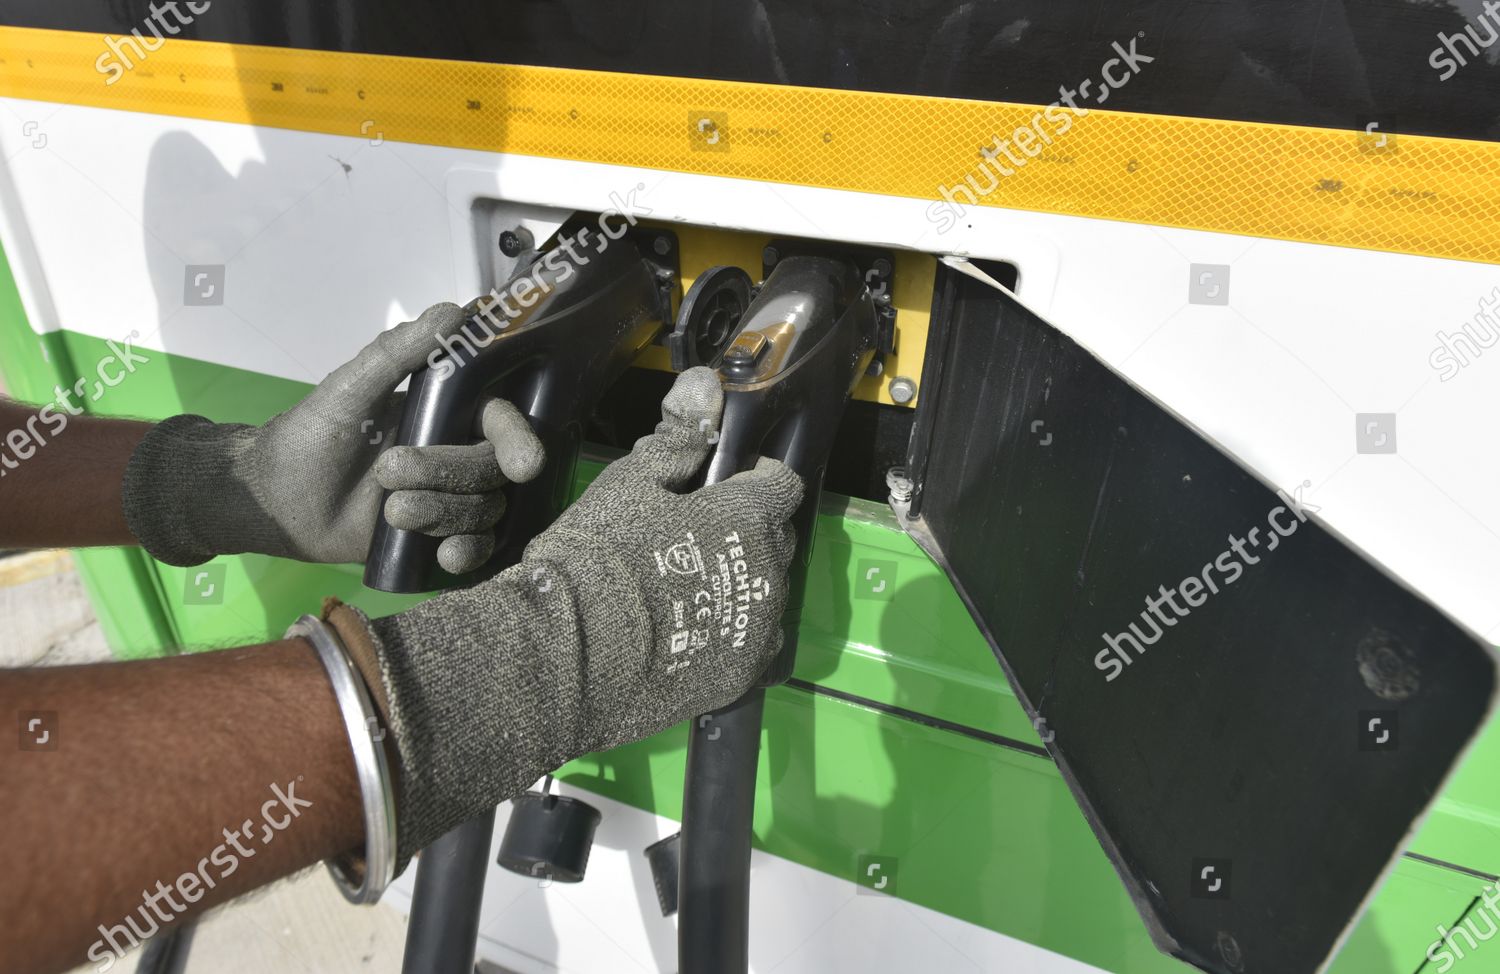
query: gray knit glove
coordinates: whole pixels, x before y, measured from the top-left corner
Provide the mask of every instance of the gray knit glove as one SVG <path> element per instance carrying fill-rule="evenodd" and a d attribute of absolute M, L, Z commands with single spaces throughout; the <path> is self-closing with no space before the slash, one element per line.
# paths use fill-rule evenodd
<path fill-rule="evenodd" d="M 437 553 L 441 567 L 456 574 L 477 568 L 489 558 L 495 544 L 491 529 L 504 510 L 503 484 L 531 480 L 543 466 L 543 449 L 523 416 L 510 404 L 492 397 L 481 408 L 481 430 L 487 442 L 462 446 L 391 447 L 400 423 L 405 394 L 392 392 L 409 373 L 424 366 L 443 338 L 458 332 L 468 319 L 457 305 L 439 303 L 416 319 L 382 333 L 353 359 L 330 374 L 302 402 L 259 427 L 213 423 L 201 416 L 181 415 L 161 422 L 144 437 L 129 461 L 122 490 L 125 519 L 136 539 L 157 559 L 173 565 L 195 565 L 218 555 L 254 552 L 314 562 L 351 563 L 365 560 L 379 509 L 382 488 L 393 490 L 383 514 L 393 526 L 445 538 Z"/>
<path fill-rule="evenodd" d="M 637 740 L 734 700 L 751 686 L 781 648 L 780 624 L 794 542 L 789 520 L 804 493 L 801 479 L 782 463 L 762 459 L 756 469 L 689 493 L 678 493 L 707 458 L 722 408 L 722 393 L 715 373 L 701 367 L 682 374 L 663 403 L 663 421 L 631 453 L 610 465 L 575 505 L 527 548 L 522 563 L 476 586 L 443 594 L 399 615 L 370 621 L 345 605 L 328 613 L 375 689 L 399 754 L 398 839 L 400 862 L 454 826 L 525 790 L 534 780 L 576 756 Z"/>

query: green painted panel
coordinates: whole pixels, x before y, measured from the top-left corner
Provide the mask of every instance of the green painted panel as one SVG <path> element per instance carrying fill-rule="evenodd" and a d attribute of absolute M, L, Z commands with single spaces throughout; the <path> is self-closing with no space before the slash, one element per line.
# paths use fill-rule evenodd
<path fill-rule="evenodd" d="M 172 620 L 165 611 L 156 562 L 138 548 L 98 548 L 75 550 L 73 555 L 91 602 L 100 621 L 107 642 L 115 656 L 124 659 L 144 658 L 159 655 L 181 644 Z"/>
<path fill-rule="evenodd" d="M 1448 869 L 1408 859 L 1402 859 L 1370 910 L 1358 923 L 1330 970 L 1330 974 L 1412 974 L 1420 969 L 1426 974 L 1435 974 L 1432 967 L 1423 968 L 1429 946 L 1437 939 L 1437 926 L 1452 927 L 1481 889 L 1483 881 Z M 1500 969 L 1500 946 L 1488 967 L 1474 967 L 1474 974 Z"/>
<path fill-rule="evenodd" d="M 833 874 L 853 878 L 857 855 L 875 853 L 900 859 L 897 895 L 1118 972 L 1182 971 L 1155 952 L 1122 888 L 1049 761 L 788 688 L 771 694 L 757 825 L 763 849 Z M 882 506 L 830 497 L 819 520 L 797 676 L 831 688 L 1031 743 L 1038 740 L 982 638 L 941 573 L 895 525 Z M 100 549 L 81 554 L 80 563 L 111 644 L 122 657 L 258 641 L 278 635 L 301 612 L 316 612 L 324 595 L 337 595 L 379 616 L 416 601 L 364 591 L 357 566 L 310 566 L 257 556 L 223 558 L 191 570 L 162 566 L 134 550 Z M 260 422 L 304 396 L 307 385 L 153 352 L 151 361 L 102 394 L 90 410 L 100 414 L 157 418 L 188 410 L 223 421 Z M 1457 917 L 1477 881 L 1450 870 L 1404 860 L 1351 939 L 1337 974 L 1415 970 L 1437 923 Z M 1500 873 L 1500 781 L 1480 771 L 1500 758 L 1500 732 L 1491 729 L 1447 791 L 1413 847 L 1427 856 Z M 572 764 L 564 772 L 570 781 L 674 818 L 681 812 L 682 727 L 645 742 Z M 34 399 L 109 353 L 105 342 L 66 331 L 40 344 L 8 301 L 0 273 L 0 359 L 17 394 Z M 580 486 L 598 471 L 594 463 L 581 470 Z"/>
<path fill-rule="evenodd" d="M 1124 889 L 1050 761 L 797 689 L 781 688 L 768 695 L 757 798 L 756 847 L 856 883 L 862 856 L 894 864 L 895 896 L 1121 974 L 1176 974 L 1188 968 L 1156 951 Z M 1418 968 L 1438 922 L 1453 922 L 1476 892 L 1479 881 L 1458 872 L 1403 859 L 1351 936 L 1333 969 L 1334 974 L 1408 974 Z M 575 761 L 558 774 L 570 784 L 679 820 L 687 728 L 684 724 L 645 742 Z"/>

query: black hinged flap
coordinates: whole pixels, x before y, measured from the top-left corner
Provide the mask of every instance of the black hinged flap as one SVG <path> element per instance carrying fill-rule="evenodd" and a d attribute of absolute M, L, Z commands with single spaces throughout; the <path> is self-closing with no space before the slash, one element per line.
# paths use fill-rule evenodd
<path fill-rule="evenodd" d="M 1052 734 L 1048 747 L 1161 949 L 1209 971 L 1240 974 L 1313 972 L 1327 961 L 1492 707 L 1496 666 L 1489 648 L 1300 508 L 1300 497 L 1268 486 L 1179 419 L 998 289 L 942 267 L 909 470 L 916 487 L 908 528 L 954 580 L 1024 703 Z"/>

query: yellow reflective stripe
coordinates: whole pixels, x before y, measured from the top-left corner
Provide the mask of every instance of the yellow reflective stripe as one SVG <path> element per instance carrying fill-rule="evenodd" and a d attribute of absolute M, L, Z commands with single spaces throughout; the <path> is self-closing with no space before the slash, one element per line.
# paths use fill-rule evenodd
<path fill-rule="evenodd" d="M 99 66 L 110 57 L 100 35 L 0 27 L 0 95 L 318 132 L 662 169 L 937 200 L 940 186 L 997 185 L 977 202 L 984 205 L 1494 263 L 1500 262 L 1500 144 L 1093 110 L 1062 132 L 1033 106 L 925 97 L 170 40 L 109 86 Z M 1030 126 L 1056 137 L 1019 165 L 982 155 L 994 138 Z M 935 230 L 929 245 L 943 249 Z"/>

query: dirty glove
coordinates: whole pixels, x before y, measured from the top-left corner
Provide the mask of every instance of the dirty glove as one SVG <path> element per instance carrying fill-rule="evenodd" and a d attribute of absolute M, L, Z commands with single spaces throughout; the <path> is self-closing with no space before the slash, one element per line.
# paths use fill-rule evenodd
<path fill-rule="evenodd" d="M 509 403 L 493 398 L 482 405 L 480 426 L 486 442 L 467 446 L 391 447 L 400 422 L 405 395 L 392 390 L 440 348 L 439 339 L 457 333 L 468 319 L 457 305 L 439 303 L 414 320 L 382 333 L 353 359 L 330 374 L 300 403 L 259 427 L 213 423 L 200 416 L 182 415 L 160 422 L 142 440 L 128 463 L 122 494 L 127 526 L 145 549 L 160 561 L 186 567 L 219 555 L 252 552 L 316 562 L 349 563 L 365 561 L 384 487 L 393 491 L 382 513 L 393 526 L 444 538 L 437 555 L 442 568 L 458 574 L 481 566 L 494 550 L 491 529 L 504 511 L 503 485 L 536 477 L 544 460 L 542 447 L 523 416 Z"/>
<path fill-rule="evenodd" d="M 346 605 L 328 613 L 372 687 L 395 740 L 400 768 L 397 814 L 399 862 L 461 822 L 525 790 L 535 779 L 580 755 L 644 738 L 689 717 L 727 704 L 749 689 L 781 647 L 780 624 L 794 542 L 789 520 L 804 493 L 801 479 L 785 465 L 770 459 L 721 483 L 679 494 L 708 456 L 723 404 L 716 374 L 700 367 L 682 374 L 665 400 L 658 429 L 604 471 L 579 501 L 529 545 L 520 564 L 479 585 L 441 595 L 398 615 L 371 621 Z"/>

